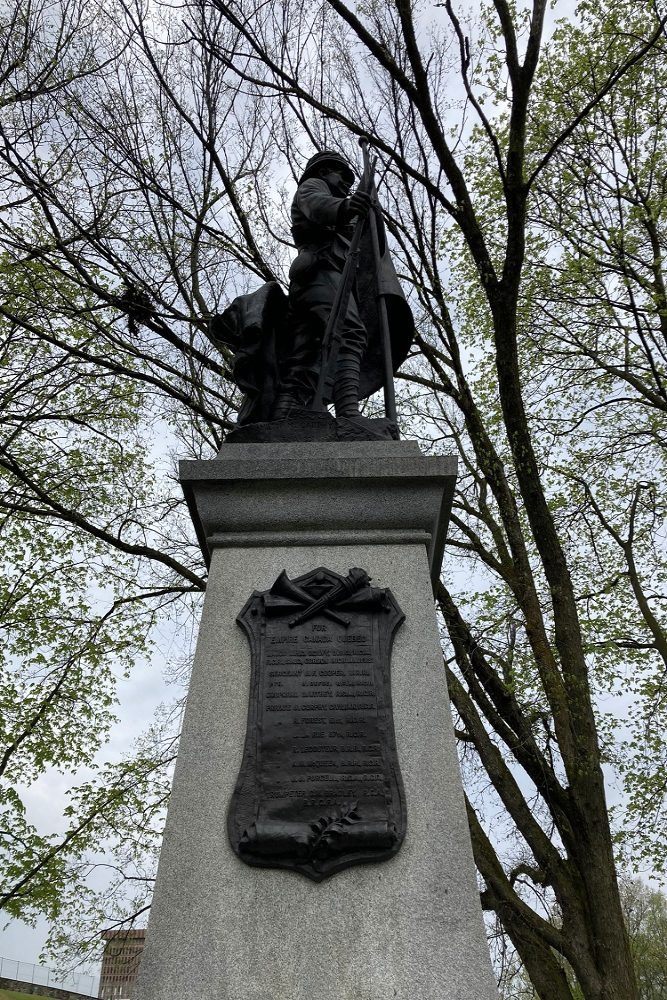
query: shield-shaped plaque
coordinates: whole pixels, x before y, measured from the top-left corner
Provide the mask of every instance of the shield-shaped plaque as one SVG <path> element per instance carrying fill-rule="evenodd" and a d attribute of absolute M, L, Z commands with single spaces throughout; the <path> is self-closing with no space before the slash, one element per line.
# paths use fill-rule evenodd
<path fill-rule="evenodd" d="M 405 799 L 396 750 L 390 686 L 390 657 L 393 635 L 405 618 L 389 590 L 372 587 L 365 571 L 354 568 L 346 578 L 321 567 L 293 581 L 283 571 L 269 591 L 254 592 L 237 618 L 250 640 L 252 658 L 249 709 L 243 761 L 228 813 L 228 834 L 235 853 L 249 865 L 292 869 L 318 881 L 352 864 L 384 860 L 396 854 L 404 838 L 406 827 Z"/>

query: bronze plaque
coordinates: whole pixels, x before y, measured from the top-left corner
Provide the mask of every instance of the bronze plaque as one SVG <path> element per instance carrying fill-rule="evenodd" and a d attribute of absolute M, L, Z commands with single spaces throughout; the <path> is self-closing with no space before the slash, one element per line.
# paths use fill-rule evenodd
<path fill-rule="evenodd" d="M 234 852 L 247 864 L 292 869 L 318 881 L 352 864 L 384 860 L 396 854 L 404 838 L 406 827 L 405 799 L 396 751 L 390 687 L 390 656 L 394 633 L 405 618 L 389 590 L 372 587 L 367 573 L 355 567 L 346 578 L 322 567 L 292 581 L 283 571 L 269 591 L 254 592 L 237 618 L 250 640 L 252 659 L 249 710 L 243 761 L 228 813 L 228 832 Z"/>

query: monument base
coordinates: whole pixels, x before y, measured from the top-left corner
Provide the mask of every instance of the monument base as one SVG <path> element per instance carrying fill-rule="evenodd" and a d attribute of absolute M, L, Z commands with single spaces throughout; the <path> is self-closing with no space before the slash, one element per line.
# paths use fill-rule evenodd
<path fill-rule="evenodd" d="M 375 445 L 309 445 L 282 454 L 275 444 L 269 459 L 249 446 L 235 445 L 214 463 L 183 463 L 185 487 L 211 567 L 145 950 L 134 995 L 139 1000 L 497 1000 L 481 914 L 432 595 L 433 543 L 453 490 L 453 459 L 424 459 L 410 442 L 387 442 Z M 365 568 L 378 586 L 390 588 L 406 617 L 395 638 L 391 662 L 391 683 L 396 741 L 407 802 L 407 835 L 401 848 L 391 860 L 347 868 L 318 884 L 290 871 L 250 867 L 236 857 L 227 837 L 226 815 L 241 763 L 249 702 L 250 648 L 235 618 L 253 592 L 269 588 L 283 569 L 294 579 L 320 565 L 343 575 L 354 565 Z M 304 504 L 292 507 L 291 522 L 301 525 L 280 537 L 285 484 L 279 471 L 298 461 L 302 474 L 300 484 L 289 469 L 289 493 L 302 487 Z M 384 497 L 377 496 L 380 527 L 366 526 L 362 515 L 373 482 L 383 481 Z M 273 523 L 258 524 L 257 511 L 274 505 Z M 244 515 L 235 494 L 246 467 Z M 426 497 L 438 497 L 428 531 Z M 260 457 L 266 466 L 264 479 L 251 473 Z M 334 494 L 340 493 L 336 510 L 321 500 Z M 347 516 L 339 498 L 347 497 Z"/>

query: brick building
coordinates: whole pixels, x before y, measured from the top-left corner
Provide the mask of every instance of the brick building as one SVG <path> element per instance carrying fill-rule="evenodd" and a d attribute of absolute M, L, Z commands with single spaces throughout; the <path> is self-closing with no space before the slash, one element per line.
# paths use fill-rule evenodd
<path fill-rule="evenodd" d="M 129 1000 L 143 950 L 146 933 L 144 929 L 130 929 L 103 932 L 102 936 L 106 943 L 103 953 L 99 992 L 100 1000 Z"/>

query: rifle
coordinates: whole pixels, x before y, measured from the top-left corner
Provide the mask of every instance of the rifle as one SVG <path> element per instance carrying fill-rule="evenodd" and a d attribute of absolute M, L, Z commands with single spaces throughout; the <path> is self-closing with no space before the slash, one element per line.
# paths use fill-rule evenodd
<path fill-rule="evenodd" d="M 343 336 L 342 327 L 358 266 L 361 241 L 367 218 L 362 216 L 357 220 L 349 248 L 346 254 L 341 279 L 327 323 L 322 341 L 320 373 L 315 394 L 310 408 L 319 412 L 324 409 L 325 400 L 330 401 L 333 397 L 333 392 L 337 359 Z M 365 150 L 364 172 L 360 189 L 370 194 L 374 188 L 373 176 L 376 161 L 370 162 Z"/>

